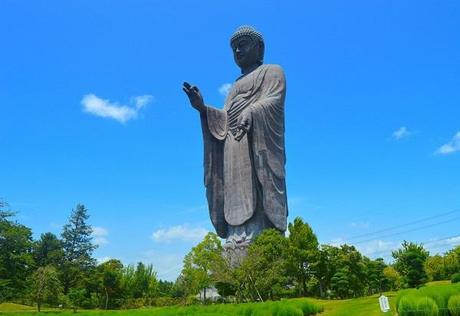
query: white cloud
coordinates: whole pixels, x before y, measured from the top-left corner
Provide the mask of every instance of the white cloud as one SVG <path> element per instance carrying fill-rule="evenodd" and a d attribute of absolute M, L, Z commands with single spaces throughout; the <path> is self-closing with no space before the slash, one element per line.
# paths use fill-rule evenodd
<path fill-rule="evenodd" d="M 83 107 L 83 111 L 101 117 L 114 119 L 122 123 L 126 122 L 137 117 L 140 110 L 153 100 L 153 96 L 147 95 L 139 96 L 131 98 L 132 106 L 122 105 L 115 102 L 111 102 L 108 100 L 102 99 L 93 94 L 87 94 L 82 98 L 81 103 Z"/>
<path fill-rule="evenodd" d="M 225 98 L 228 95 L 232 87 L 232 84 L 228 83 L 225 83 L 221 85 L 218 90 L 220 94 L 224 96 Z"/>
<path fill-rule="evenodd" d="M 161 229 L 157 230 L 152 233 L 152 239 L 156 242 L 169 242 L 175 240 L 196 242 L 201 241 L 208 232 L 208 230 L 200 227 L 195 228 L 191 228 L 186 225 L 179 225 L 175 226 L 165 229 Z"/>
<path fill-rule="evenodd" d="M 397 140 L 398 140 L 409 137 L 409 136 L 413 134 L 413 132 L 409 131 L 405 126 L 401 127 L 397 130 L 392 133 L 393 138 Z"/>
<path fill-rule="evenodd" d="M 149 95 L 145 95 L 141 96 L 137 96 L 132 98 L 134 104 L 136 108 L 136 109 L 140 109 L 144 107 L 149 103 L 153 101 L 153 96 Z"/>
<path fill-rule="evenodd" d="M 382 257 L 391 256 L 391 252 L 395 250 L 397 250 L 400 245 L 400 242 L 396 242 L 380 240 L 376 240 L 361 244 L 356 246 L 359 251 L 364 255 L 367 256 L 378 257 Z"/>
<path fill-rule="evenodd" d="M 436 153 L 445 155 L 446 154 L 450 154 L 455 152 L 460 151 L 460 131 L 458 131 L 454 136 L 450 142 L 443 145 L 436 151 Z"/>
<path fill-rule="evenodd" d="M 455 246 L 460 245 L 460 236 L 458 236 L 456 237 L 450 238 L 447 240 L 447 244 L 451 246 Z"/>
<path fill-rule="evenodd" d="M 106 228 L 100 227 L 92 227 L 93 230 L 92 235 L 94 243 L 99 246 L 103 246 L 108 244 L 109 242 L 107 238 L 108 234 L 108 230 Z"/>

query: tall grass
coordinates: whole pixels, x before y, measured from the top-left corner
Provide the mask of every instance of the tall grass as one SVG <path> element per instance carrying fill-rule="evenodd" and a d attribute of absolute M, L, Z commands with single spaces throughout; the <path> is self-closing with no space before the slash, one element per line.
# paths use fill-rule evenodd
<path fill-rule="evenodd" d="M 426 296 L 412 295 L 406 295 L 400 299 L 398 308 L 398 312 L 400 316 L 439 316 L 439 311 L 438 306 L 434 300 Z"/>
<path fill-rule="evenodd" d="M 305 299 L 297 300 L 284 300 L 276 302 L 253 303 L 237 304 L 229 304 L 202 306 L 201 305 L 185 306 L 162 307 L 147 309 L 123 310 L 113 311 L 89 310 L 79 311 L 78 314 L 74 314 L 70 311 L 55 311 L 52 315 L 61 316 L 152 316 L 242 316 L 308 316 L 316 314 L 324 310 L 322 306 Z M 32 313 L 24 312 L 19 313 L 8 313 L 9 316 L 17 315 L 26 316 L 32 315 Z"/>
<path fill-rule="evenodd" d="M 460 295 L 460 285 L 445 284 L 443 285 L 439 285 L 417 289 L 400 290 L 396 299 L 396 305 L 398 312 L 401 310 L 406 314 L 399 314 L 402 315 L 426 315 L 424 314 L 411 314 L 409 310 L 420 310 L 420 308 L 416 308 L 416 305 L 424 306 L 431 311 L 428 312 L 433 314 L 434 310 L 431 301 L 436 305 L 438 312 L 433 315 L 445 316 L 450 316 L 448 304 L 450 298 L 456 295 Z M 430 302 L 424 302 L 423 299 L 430 299 Z M 432 314 L 425 314 L 428 315 L 432 315 Z"/>
<path fill-rule="evenodd" d="M 460 316 L 460 295 L 454 295 L 450 297 L 448 303 L 448 308 L 451 315 L 452 316 Z"/>

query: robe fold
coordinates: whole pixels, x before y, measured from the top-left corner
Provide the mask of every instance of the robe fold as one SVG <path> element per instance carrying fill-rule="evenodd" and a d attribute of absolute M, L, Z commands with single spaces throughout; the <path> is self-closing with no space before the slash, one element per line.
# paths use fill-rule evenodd
<path fill-rule="evenodd" d="M 285 178 L 284 109 L 286 86 L 283 70 L 278 65 L 262 65 L 253 71 L 237 79 L 231 89 L 222 110 L 207 106 L 206 113 L 201 115 L 201 119 L 204 143 L 204 179 L 211 220 L 219 237 L 228 238 L 228 225 L 236 226 L 242 225 L 254 216 L 256 211 L 261 211 L 277 229 L 284 232 L 286 228 L 288 211 Z M 238 122 L 242 114 L 251 117 L 251 125 L 246 135 L 238 142 L 235 138 Z"/>

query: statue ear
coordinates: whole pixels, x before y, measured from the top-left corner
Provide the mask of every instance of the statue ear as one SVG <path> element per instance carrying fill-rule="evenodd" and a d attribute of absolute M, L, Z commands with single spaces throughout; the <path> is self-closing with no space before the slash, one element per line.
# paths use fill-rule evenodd
<path fill-rule="evenodd" d="M 264 55 L 265 45 L 264 47 L 264 42 L 260 41 L 259 42 L 259 60 L 262 65 L 263 63 Z"/>

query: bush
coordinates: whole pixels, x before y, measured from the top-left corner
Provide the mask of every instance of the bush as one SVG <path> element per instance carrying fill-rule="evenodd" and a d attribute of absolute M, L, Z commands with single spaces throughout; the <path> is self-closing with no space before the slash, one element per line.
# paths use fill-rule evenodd
<path fill-rule="evenodd" d="M 448 309 L 451 315 L 454 316 L 460 316 L 460 295 L 453 295 L 455 296 L 451 296 L 448 302 Z"/>
<path fill-rule="evenodd" d="M 459 283 L 460 281 L 460 273 L 456 273 L 452 275 L 451 279 L 451 283 Z"/>
<path fill-rule="evenodd" d="M 438 306 L 436 304 L 434 300 L 426 296 L 425 297 L 417 295 L 405 295 L 400 299 L 398 308 L 398 312 L 400 316 L 438 316 L 439 312 Z"/>
<path fill-rule="evenodd" d="M 433 299 L 436 303 L 440 311 L 439 314 L 441 316 L 449 316 L 448 309 L 448 304 L 449 298 L 453 295 L 460 294 L 459 289 L 454 286 L 450 285 L 440 285 L 438 286 L 426 287 L 419 290 L 420 294 L 424 296 L 427 296 Z"/>

